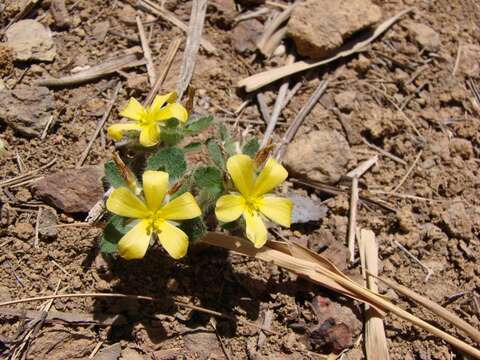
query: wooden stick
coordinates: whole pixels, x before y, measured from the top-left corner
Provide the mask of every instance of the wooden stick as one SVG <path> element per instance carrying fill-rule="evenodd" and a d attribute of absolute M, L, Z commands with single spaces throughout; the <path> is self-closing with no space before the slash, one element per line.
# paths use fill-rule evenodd
<path fill-rule="evenodd" d="M 153 100 L 159 91 L 164 82 L 173 62 L 177 52 L 182 42 L 180 38 L 175 38 L 170 44 L 161 66 L 160 65 L 161 72 L 155 83 L 153 87 L 150 91 L 143 105 L 149 105 Z"/>
<path fill-rule="evenodd" d="M 180 20 L 172 13 L 165 9 L 159 6 L 150 0 L 138 0 L 137 6 L 171 23 L 179 28 L 184 32 L 188 33 L 188 26 Z M 216 47 L 211 43 L 205 39 L 201 39 L 200 44 L 207 52 L 212 54 L 217 52 Z"/>
<path fill-rule="evenodd" d="M 45 165 L 44 165 L 39 168 L 12 178 L 0 182 L 0 187 L 10 186 L 17 183 L 24 181 L 26 178 L 30 178 L 31 177 L 40 171 L 48 168 L 54 165 L 57 159 L 55 158 L 50 161 L 50 162 Z"/>
<path fill-rule="evenodd" d="M 244 87 L 247 92 L 251 92 L 282 78 L 289 76 L 296 73 L 328 64 L 334 61 L 366 50 L 368 45 L 376 39 L 403 16 L 415 9 L 413 8 L 408 8 L 387 20 L 378 26 L 373 33 L 368 39 L 355 43 L 351 48 L 341 51 L 334 56 L 330 58 L 316 62 L 312 62 L 300 61 L 290 65 L 287 65 L 257 74 L 244 79 L 238 82 L 237 86 Z"/>
<path fill-rule="evenodd" d="M 256 95 L 256 97 L 258 104 L 259 109 L 263 119 L 266 125 L 267 123 L 267 126 L 270 120 L 270 113 L 267 105 L 265 101 L 265 96 L 263 93 L 259 92 Z"/>
<path fill-rule="evenodd" d="M 346 174 L 347 177 L 353 178 L 355 177 L 359 178 L 369 169 L 378 162 L 378 155 L 376 155 L 361 163 L 357 166 L 357 167 Z"/>
<path fill-rule="evenodd" d="M 177 94 L 179 99 L 181 99 L 189 84 L 192 78 L 195 66 L 197 54 L 199 49 L 204 23 L 208 0 L 192 0 L 192 7 L 185 50 L 183 56 L 180 79 L 177 85 Z"/>
<path fill-rule="evenodd" d="M 299 112 L 294 119 L 292 123 L 286 132 L 280 144 L 277 149 L 274 157 L 279 161 L 281 161 L 286 151 L 288 144 L 292 141 L 304 120 L 326 90 L 328 86 L 328 80 L 324 80 L 318 86 Z"/>
<path fill-rule="evenodd" d="M 109 104 L 108 104 L 104 114 L 98 125 L 87 146 L 81 155 L 76 165 L 76 168 L 80 168 L 83 164 L 87 157 L 96 139 L 110 115 L 112 109 L 118 96 L 119 92 L 121 88 L 121 82 L 118 82 L 111 99 Z"/>
<path fill-rule="evenodd" d="M 139 34 L 143 51 L 144 56 L 146 60 L 147 71 L 149 79 L 150 86 L 154 86 L 156 79 L 156 73 L 154 64 L 152 58 L 151 50 L 149 46 L 148 41 L 146 37 L 145 30 L 141 20 L 140 16 L 136 16 L 136 20 Z"/>
<path fill-rule="evenodd" d="M 55 78 L 43 79 L 36 81 L 36 85 L 50 87 L 63 87 L 81 84 L 114 73 L 119 70 L 130 67 L 140 66 L 145 64 L 145 60 L 139 60 L 140 56 L 139 49 L 138 47 L 129 49 L 128 54 L 109 59 L 102 63 L 80 72 L 60 78 Z"/>
<path fill-rule="evenodd" d="M 270 139 L 273 133 L 284 105 L 286 102 L 286 97 L 288 93 L 288 89 L 289 85 L 287 80 L 281 85 L 279 89 L 274 107 L 262 140 L 260 148 L 263 148 L 268 145 Z M 293 55 L 288 55 L 286 63 L 293 63 L 295 59 Z"/>
<path fill-rule="evenodd" d="M 348 240 L 348 247 L 350 255 L 350 261 L 352 264 L 355 260 L 355 240 L 356 228 L 357 206 L 359 197 L 358 184 L 358 177 L 353 177 L 352 180 L 350 202 L 349 217 Z"/>

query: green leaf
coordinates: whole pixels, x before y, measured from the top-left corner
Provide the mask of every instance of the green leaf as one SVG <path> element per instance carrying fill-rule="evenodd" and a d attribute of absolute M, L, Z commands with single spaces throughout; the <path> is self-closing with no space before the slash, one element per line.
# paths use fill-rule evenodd
<path fill-rule="evenodd" d="M 209 127 L 213 120 L 213 117 L 209 115 L 210 116 L 205 116 L 193 121 L 188 123 L 185 127 L 185 132 L 191 135 L 197 134 L 203 131 Z"/>
<path fill-rule="evenodd" d="M 180 178 L 185 173 L 187 166 L 183 151 L 176 147 L 172 147 L 159 150 L 148 158 L 147 163 L 146 170 L 161 170 L 166 172 L 170 174 L 170 179 L 174 180 Z"/>
<path fill-rule="evenodd" d="M 207 228 L 201 217 L 199 217 L 192 219 L 183 221 L 180 226 L 180 230 L 181 229 L 188 235 L 190 243 L 191 242 L 196 242 L 202 238 L 207 232 Z"/>
<path fill-rule="evenodd" d="M 220 147 L 216 141 L 214 140 L 210 140 L 207 144 L 207 148 L 209 153 L 212 160 L 216 165 L 222 169 L 226 168 L 225 167 L 225 161 Z"/>
<path fill-rule="evenodd" d="M 214 198 L 224 191 L 222 172 L 216 167 L 212 166 L 207 166 L 205 167 L 200 167 L 196 169 L 193 176 L 196 184 L 199 188 L 207 192 L 210 197 Z"/>
<path fill-rule="evenodd" d="M 121 174 L 114 161 L 111 160 L 106 162 L 104 166 L 105 176 L 108 182 L 112 187 L 116 188 L 124 186 L 128 186 L 125 180 Z"/>
<path fill-rule="evenodd" d="M 129 221 L 126 218 L 115 215 L 112 216 L 104 229 L 101 239 L 100 244 L 100 248 L 101 252 L 106 253 L 113 253 L 118 251 L 117 244 L 122 237 L 135 225 L 135 222 Z"/>
<path fill-rule="evenodd" d="M 223 141 L 226 141 L 231 137 L 226 127 L 223 123 L 220 123 L 219 126 L 219 135 L 218 133 L 219 138 Z"/>
<path fill-rule="evenodd" d="M 184 153 L 189 153 L 187 152 L 195 151 L 199 150 L 202 146 L 202 143 L 198 142 L 194 142 L 187 145 L 183 148 Z"/>
<path fill-rule="evenodd" d="M 247 155 L 251 157 L 254 157 L 258 151 L 260 147 L 260 145 L 257 139 L 256 138 L 252 138 L 244 145 L 242 149 L 242 153 Z"/>
<path fill-rule="evenodd" d="M 161 128 L 160 137 L 162 142 L 167 145 L 169 146 L 173 146 L 180 142 L 184 137 L 183 129 L 179 128 L 175 128 L 163 127 L 165 128 Z"/>

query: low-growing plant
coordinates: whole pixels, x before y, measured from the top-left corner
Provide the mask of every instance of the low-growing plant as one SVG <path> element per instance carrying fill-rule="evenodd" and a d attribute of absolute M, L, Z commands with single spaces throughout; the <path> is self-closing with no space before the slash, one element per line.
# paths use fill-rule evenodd
<path fill-rule="evenodd" d="M 234 138 L 223 124 L 217 124 L 210 115 L 191 119 L 185 107 L 176 102 L 176 93 L 155 97 L 151 106 L 143 106 L 133 97 L 119 114 L 131 121 L 112 125 L 108 130 L 110 137 L 117 141 L 128 135 L 134 144 L 131 148 L 135 153 L 135 166 L 129 167 L 117 156 L 105 164 L 106 178 L 113 189 L 106 202 L 106 208 L 112 214 L 104 230 L 101 242 L 101 251 L 109 253 L 117 253 L 127 260 L 143 258 L 150 244 L 158 241 L 172 258 L 179 259 L 186 255 L 189 244 L 202 238 L 208 231 L 234 229 L 241 229 L 257 249 L 266 243 L 268 235 L 267 226 L 268 220 L 289 228 L 291 221 L 292 203 L 289 199 L 273 195 L 274 190 L 289 176 L 284 167 L 268 155 L 270 148 L 260 150 L 259 141 L 253 137 L 241 144 Z M 201 151 L 207 154 L 200 165 L 186 161 L 186 154 Z M 215 130 L 207 141 L 195 142 L 193 137 L 214 126 Z"/>

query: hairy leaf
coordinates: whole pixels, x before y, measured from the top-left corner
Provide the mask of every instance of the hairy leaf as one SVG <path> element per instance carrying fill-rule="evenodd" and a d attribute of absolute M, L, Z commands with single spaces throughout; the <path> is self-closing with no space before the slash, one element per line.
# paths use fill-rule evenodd
<path fill-rule="evenodd" d="M 166 172 L 170 174 L 170 179 L 173 180 L 180 178 L 185 173 L 187 165 L 185 160 L 184 153 L 181 149 L 175 147 L 171 147 L 159 150 L 147 159 L 147 170 L 161 170 Z"/>

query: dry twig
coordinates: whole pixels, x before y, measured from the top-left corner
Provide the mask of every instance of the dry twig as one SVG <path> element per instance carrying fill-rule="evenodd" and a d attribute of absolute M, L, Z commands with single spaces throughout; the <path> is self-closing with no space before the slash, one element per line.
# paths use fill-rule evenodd
<path fill-rule="evenodd" d="M 189 27 L 175 16 L 174 14 L 163 8 L 159 6 L 150 0 L 139 0 L 137 4 L 138 7 L 147 11 L 171 23 L 179 28 L 183 31 L 187 33 L 189 32 Z M 215 53 L 217 50 L 215 46 L 211 43 L 204 39 L 200 39 L 200 45 L 209 53 Z"/>
<path fill-rule="evenodd" d="M 140 16 L 137 16 L 136 19 L 139 35 L 144 55 L 146 62 L 148 76 L 149 78 L 150 86 L 154 86 L 156 78 L 156 73 L 154 63 L 152 57 L 151 50 L 149 46 L 148 41 L 146 37 L 145 30 L 141 20 Z"/>
<path fill-rule="evenodd" d="M 177 85 L 177 90 L 178 98 L 181 99 L 189 84 L 193 75 L 198 51 L 199 49 L 208 1 L 206 0 L 193 0 L 186 45 L 183 57 L 180 79 Z"/>
<path fill-rule="evenodd" d="M 121 88 L 121 82 L 118 82 L 111 99 L 109 104 L 108 104 L 104 114 L 90 140 L 87 146 L 81 155 L 76 165 L 76 168 L 80 168 L 83 164 L 87 157 L 96 139 L 110 115 L 112 109 L 118 96 L 118 94 Z"/>
<path fill-rule="evenodd" d="M 80 72 L 60 78 L 50 78 L 38 80 L 35 85 L 50 87 L 64 87 L 81 84 L 86 82 L 91 81 L 116 72 L 122 69 L 139 66 L 145 64 L 145 60 L 138 60 L 142 57 L 137 46 L 126 51 L 126 54 L 114 57 Z"/>

